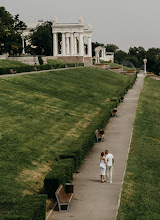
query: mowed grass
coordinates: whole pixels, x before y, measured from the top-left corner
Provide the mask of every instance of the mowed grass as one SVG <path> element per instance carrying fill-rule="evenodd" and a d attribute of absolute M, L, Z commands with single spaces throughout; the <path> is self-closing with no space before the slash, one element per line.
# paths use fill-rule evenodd
<path fill-rule="evenodd" d="M 52 66 L 59 64 L 67 64 L 69 63 L 62 60 L 60 60 L 56 59 L 58 60 L 54 59 L 48 59 L 47 62 L 49 65 L 54 65 Z"/>
<path fill-rule="evenodd" d="M 112 68 L 117 67 L 123 67 L 124 72 L 125 71 L 133 69 L 132 68 L 124 66 L 120 64 L 116 63 L 110 63 L 110 67 Z"/>
<path fill-rule="evenodd" d="M 0 68 L 14 68 L 24 66 L 28 65 L 27 66 L 29 65 L 27 64 L 25 64 L 17 61 L 7 60 L 0 60 Z"/>
<path fill-rule="evenodd" d="M 133 76 L 122 75 L 96 68 L 89 67 L 87 68 L 75 68 L 71 70 L 64 70 L 19 76 L 1 78 L 0 81 L 0 160 L 0 196 L 1 194 L 0 204 L 1 216 L 5 215 L 8 211 L 14 207 L 13 205 L 16 200 L 22 196 L 29 194 L 34 194 L 40 192 L 43 187 L 43 181 L 45 176 L 49 171 L 57 159 L 59 152 L 68 147 L 74 140 L 78 138 L 89 124 L 112 97 L 118 97 L 123 93 L 125 89 L 133 80 Z"/>
<path fill-rule="evenodd" d="M 144 87 L 141 93 L 140 98 L 138 105 L 135 123 L 134 126 L 133 137 L 127 165 L 127 167 L 123 187 L 121 201 L 119 210 L 117 220 L 133 220 L 131 219 L 140 220 L 152 220 L 150 219 L 159 220 L 160 218 L 160 179 L 159 175 L 160 161 L 160 82 L 146 77 Z"/>

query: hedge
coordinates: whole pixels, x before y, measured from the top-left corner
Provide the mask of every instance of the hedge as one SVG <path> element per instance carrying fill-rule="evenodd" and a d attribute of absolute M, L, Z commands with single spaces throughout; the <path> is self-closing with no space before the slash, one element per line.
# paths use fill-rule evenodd
<path fill-rule="evenodd" d="M 11 73 L 10 72 L 11 69 L 15 69 L 17 73 L 26 72 L 36 71 L 35 70 L 36 67 L 39 70 L 47 70 L 61 68 L 69 67 L 73 67 L 84 66 L 84 63 L 68 63 L 67 66 L 64 64 L 53 64 L 55 65 L 48 64 L 38 65 L 30 66 L 28 65 L 20 66 L 12 68 L 11 67 L 7 68 L 0 68 L 0 75 L 9 74 L 13 74 Z"/>
<path fill-rule="evenodd" d="M 54 166 L 52 170 L 47 174 L 44 180 L 44 187 L 47 194 L 49 198 L 54 198 L 55 196 L 55 192 L 60 184 L 61 184 L 65 186 L 66 181 L 67 182 L 71 182 L 73 179 L 74 163 L 73 159 L 69 158 L 70 159 L 62 159 L 57 162 Z"/>
<path fill-rule="evenodd" d="M 48 193 L 49 198 L 53 198 L 56 190 L 60 184 L 65 184 L 65 182 L 70 182 L 71 178 L 71 172 L 76 172 L 80 167 L 83 162 L 83 160 L 93 146 L 95 141 L 95 130 L 98 129 L 103 129 L 106 125 L 108 121 L 111 116 L 111 109 L 117 107 L 119 102 L 119 98 L 118 97 L 114 97 L 110 99 L 110 100 L 102 109 L 99 113 L 76 141 L 72 142 L 68 148 L 60 153 L 59 157 L 60 159 L 52 169 L 46 176 L 44 181 L 44 185 L 47 195 Z M 135 80 L 132 80 L 128 86 L 127 88 L 129 88 L 133 84 Z M 126 91 L 123 91 L 122 95 L 124 95 Z M 70 160 L 67 159 L 70 158 Z M 66 178 L 69 177 L 69 179 Z M 136 75 L 135 78 L 136 80 Z"/>
<path fill-rule="evenodd" d="M 52 169 L 46 176 L 44 180 L 44 185 L 45 191 L 47 194 L 49 198 L 53 198 L 56 190 L 60 184 L 64 185 L 66 182 L 70 182 L 72 180 L 73 172 L 76 172 L 80 167 L 83 161 L 83 160 L 93 146 L 95 141 L 95 131 L 98 127 L 98 129 L 104 128 L 111 115 L 110 111 L 113 107 L 117 106 L 117 100 L 109 102 L 106 106 L 105 104 L 104 108 L 99 112 L 99 114 L 90 124 L 76 141 L 71 143 L 70 147 L 68 147 L 68 150 L 65 150 L 60 153 L 60 159 Z M 66 159 L 69 158 L 71 159 Z"/>

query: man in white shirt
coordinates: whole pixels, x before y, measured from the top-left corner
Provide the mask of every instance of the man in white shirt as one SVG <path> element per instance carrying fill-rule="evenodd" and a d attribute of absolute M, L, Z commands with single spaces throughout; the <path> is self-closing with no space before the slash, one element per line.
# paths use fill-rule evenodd
<path fill-rule="evenodd" d="M 112 183 L 112 175 L 114 160 L 114 158 L 112 154 L 107 151 L 109 150 L 105 150 L 105 157 L 107 161 L 106 168 L 106 182 L 108 183 Z"/>

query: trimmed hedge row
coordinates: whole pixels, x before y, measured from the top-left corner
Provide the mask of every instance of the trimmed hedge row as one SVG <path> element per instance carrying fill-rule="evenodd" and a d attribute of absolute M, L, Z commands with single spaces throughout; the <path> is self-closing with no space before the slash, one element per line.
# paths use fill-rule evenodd
<path fill-rule="evenodd" d="M 64 185 L 66 181 L 67 182 L 73 181 L 72 180 L 73 172 L 75 172 L 79 169 L 82 164 L 83 160 L 93 146 L 95 142 L 95 131 L 98 127 L 98 129 L 104 128 L 111 115 L 111 108 L 113 108 L 117 106 L 117 100 L 116 100 L 109 102 L 99 113 L 96 117 L 85 130 L 77 140 L 71 143 L 67 150 L 62 151 L 59 155 L 60 159 L 52 169 L 46 176 L 44 180 L 44 185 L 45 191 L 49 198 L 54 198 L 54 195 L 56 190 L 60 184 Z"/>
<path fill-rule="evenodd" d="M 66 181 L 67 182 L 71 182 L 73 180 L 74 162 L 72 158 L 68 158 L 70 159 L 66 159 L 60 160 L 55 164 L 53 168 L 46 176 L 44 180 L 44 185 L 46 192 L 47 193 L 49 198 L 54 198 L 55 196 L 55 192 L 59 185 L 61 184 L 65 186 Z"/>
<path fill-rule="evenodd" d="M 119 97 L 113 97 L 101 110 L 99 113 L 90 124 L 84 131 L 78 139 L 71 143 L 70 142 L 70 146 L 67 146 L 67 149 L 60 152 L 59 155 L 59 160 L 49 173 L 46 176 L 44 182 L 44 186 L 45 190 L 48 195 L 49 198 L 53 198 L 56 190 L 60 184 L 65 184 L 65 182 L 69 182 L 73 179 L 70 177 L 74 174 L 72 173 L 75 172 L 79 169 L 83 162 L 83 160 L 93 146 L 95 141 L 95 130 L 97 129 L 101 129 L 105 127 L 108 121 L 111 116 L 111 109 L 117 107 L 119 102 Z M 131 87 L 134 83 L 136 79 L 136 74 L 135 77 L 131 79 L 129 83 L 128 84 L 127 89 Z M 125 90 L 119 95 L 123 96 L 125 94 Z"/>
<path fill-rule="evenodd" d="M 12 68 L 0 68 L 0 75 L 8 74 L 12 74 L 10 72 L 11 69 L 15 69 L 17 73 L 26 72 L 36 71 L 35 70 L 36 67 L 39 70 L 47 70 L 61 68 L 73 67 L 84 66 L 84 63 L 68 63 L 67 65 L 65 64 L 56 64 L 52 65 L 50 64 L 36 65 L 32 66 L 28 65 L 20 66 Z"/>
<path fill-rule="evenodd" d="M 45 220 L 46 216 L 46 203 L 47 195 L 43 194 L 39 194 L 37 195 L 28 195 L 18 200 L 17 198 L 17 202 L 13 205 L 12 203 L 12 208 L 14 211 L 14 213 L 9 211 L 11 210 L 9 208 L 8 213 L 3 219 L 4 220 Z M 14 209 L 13 208 L 14 205 Z"/>

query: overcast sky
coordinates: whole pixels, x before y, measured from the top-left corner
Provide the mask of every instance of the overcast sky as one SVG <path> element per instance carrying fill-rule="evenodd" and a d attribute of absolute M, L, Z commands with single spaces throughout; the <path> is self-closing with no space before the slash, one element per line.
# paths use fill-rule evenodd
<path fill-rule="evenodd" d="M 96 42 L 95 41 L 106 44 L 116 44 L 121 50 L 128 51 L 129 47 L 139 46 L 143 46 L 146 50 L 152 47 L 160 47 L 160 0 L 92 0 L 0 0 L 0 4 L 6 8 L 12 15 L 19 14 L 21 20 L 25 22 L 30 21 L 37 21 L 42 18 L 45 21 L 52 20 L 53 16 L 57 17 L 59 22 L 78 22 L 78 17 L 83 16 L 85 26 L 90 22 L 93 28 L 93 34 L 92 41 Z"/>

